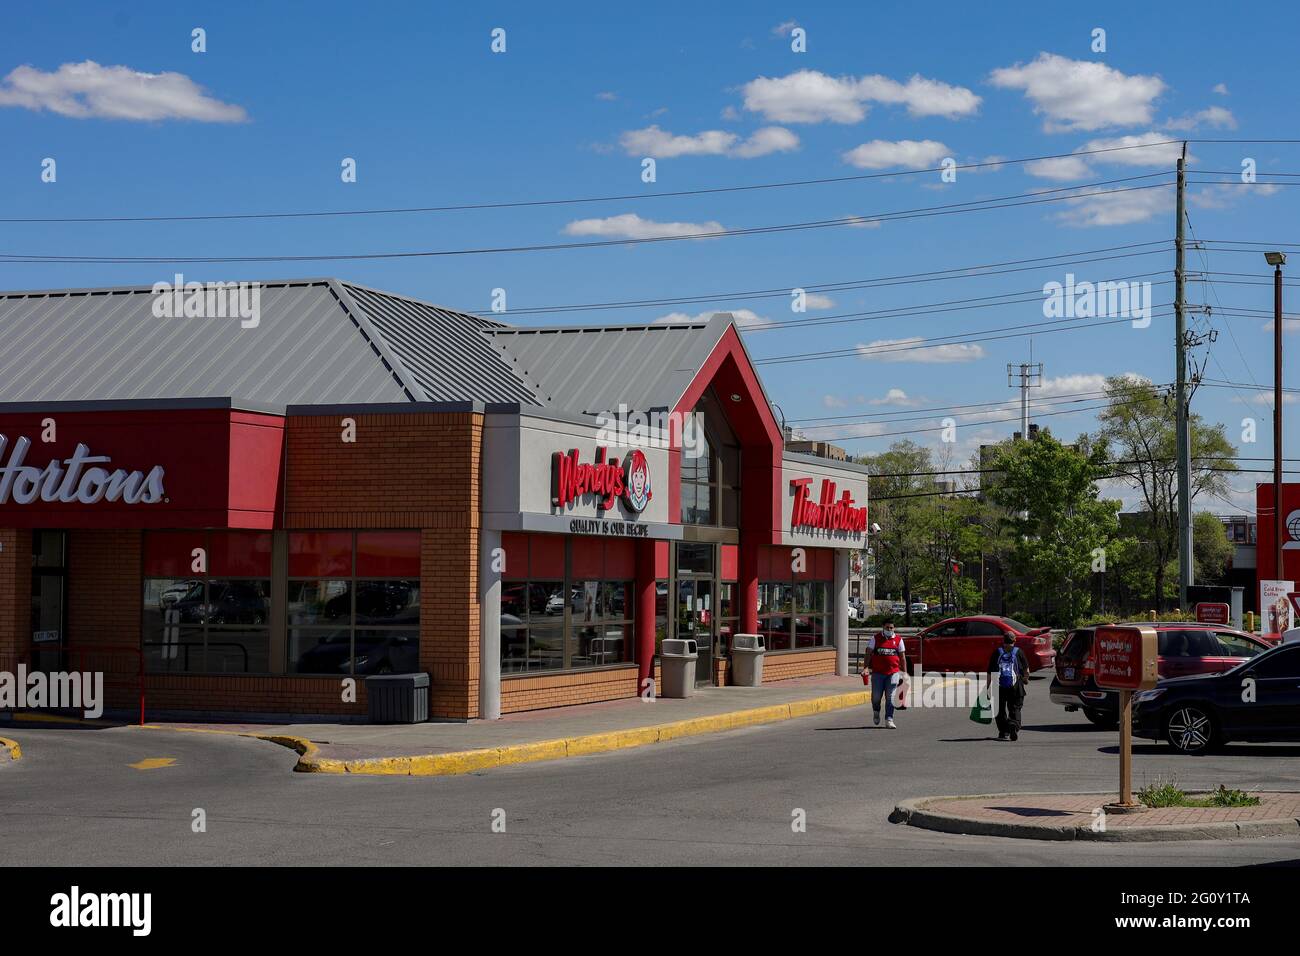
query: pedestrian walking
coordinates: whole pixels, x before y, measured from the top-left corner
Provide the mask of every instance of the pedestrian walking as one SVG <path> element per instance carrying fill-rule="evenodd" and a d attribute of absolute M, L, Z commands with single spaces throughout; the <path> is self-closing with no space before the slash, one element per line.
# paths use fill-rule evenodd
<path fill-rule="evenodd" d="M 1026 695 L 1029 670 L 1026 658 L 1015 642 L 1014 635 L 1004 634 L 1003 646 L 994 650 L 990 657 L 987 669 L 991 686 L 996 682 L 998 698 L 998 707 L 996 722 L 999 733 L 997 740 L 1017 741 L 1022 721 L 1022 705 Z"/>
<path fill-rule="evenodd" d="M 885 719 L 887 729 L 897 729 L 894 719 L 894 694 L 904 670 L 905 649 L 902 637 L 896 633 L 892 619 L 886 619 L 880 632 L 867 640 L 867 661 L 864 667 L 864 673 L 869 671 L 871 676 L 871 696 L 874 724 L 879 726 L 881 721 L 881 702 L 885 702 Z"/>

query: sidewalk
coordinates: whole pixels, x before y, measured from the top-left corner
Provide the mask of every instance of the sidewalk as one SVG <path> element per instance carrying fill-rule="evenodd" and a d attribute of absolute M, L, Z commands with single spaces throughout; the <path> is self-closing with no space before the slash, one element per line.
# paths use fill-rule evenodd
<path fill-rule="evenodd" d="M 783 681 L 756 688 L 722 687 L 699 688 L 693 697 L 682 700 L 622 700 L 508 715 L 497 721 L 387 725 L 341 723 L 258 724 L 173 722 L 152 722 L 143 729 L 240 734 L 270 740 L 299 751 L 298 771 L 314 772 L 415 775 L 443 775 L 463 773 L 509 764 L 592 754 L 866 705 L 870 698 L 859 677 L 820 676 Z"/>
<path fill-rule="evenodd" d="M 1000 794 L 963 797 L 930 797 L 902 802 L 891 815 L 890 821 L 942 832 L 1045 840 L 1144 841 L 1227 839 L 1262 837 L 1300 837 L 1300 792 L 1254 792 L 1260 799 L 1259 806 L 1230 808 L 1196 807 L 1147 808 L 1138 812 L 1105 813 L 1102 806 L 1117 799 L 1114 792 L 1094 793 Z"/>

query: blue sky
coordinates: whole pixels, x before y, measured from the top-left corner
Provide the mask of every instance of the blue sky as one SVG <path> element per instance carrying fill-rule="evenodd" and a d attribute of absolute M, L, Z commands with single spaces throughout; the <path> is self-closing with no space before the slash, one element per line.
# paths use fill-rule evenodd
<path fill-rule="evenodd" d="M 342 210 L 625 195 L 931 169 L 947 157 L 967 165 L 1174 139 L 1286 139 L 1297 128 L 1291 65 L 1299 12 L 1280 6 L 1247 16 L 1207 2 L 1164 5 L 1074 5 L 750 4 L 727 14 L 696 4 L 479 5 L 286 3 L 128 4 L 10 2 L 0 40 L 0 202 L 6 219 Z M 980 331 L 1044 322 L 1041 288 L 1048 281 L 1170 277 L 1173 246 L 1126 249 L 1154 254 L 1070 265 L 1079 252 L 1172 239 L 1174 220 L 1171 186 L 995 210 L 872 223 L 871 215 L 1050 190 L 1172 170 L 1170 146 L 959 170 L 954 183 L 933 172 L 800 187 L 583 204 L 406 215 L 217 222 L 0 224 L 0 253 L 147 256 L 308 255 L 538 245 L 865 217 L 853 226 L 565 251 L 376 260 L 224 264 L 0 263 L 0 288 L 17 289 L 154 283 L 181 269 L 189 280 L 334 275 L 458 308 L 484 311 L 500 287 L 510 309 L 684 296 L 706 297 L 688 305 L 503 317 L 522 324 L 638 322 L 733 308 L 753 324 L 745 339 L 756 360 L 844 351 L 839 357 L 760 366 L 771 397 L 805 433 L 867 453 L 906 433 L 940 450 L 941 407 L 1012 400 L 1005 364 L 1029 359 L 1029 336 L 972 342 Z M 1192 171 L 1189 202 L 1190 223 L 1200 239 L 1296 243 L 1297 194 L 1268 173 L 1300 173 L 1300 145 L 1192 143 Z M 1189 271 L 1212 271 L 1215 283 L 1188 282 L 1189 302 L 1211 302 L 1217 314 L 1191 316 L 1194 327 L 1220 331 L 1204 374 L 1208 380 L 1271 384 L 1271 338 L 1265 314 L 1226 315 L 1223 308 L 1272 308 L 1268 280 L 1262 256 L 1212 243 L 1188 256 Z M 1100 375 L 1132 372 L 1162 383 L 1173 378 L 1172 319 L 1160 307 L 1146 330 L 1126 322 L 1033 336 L 1033 358 L 1045 365 L 1044 399 L 1094 405 Z M 1194 407 L 1240 443 L 1242 418 L 1257 416 L 1259 437 L 1241 455 L 1271 456 L 1269 408 L 1253 389 L 1203 386 Z M 1059 255 L 1049 266 L 989 276 L 831 291 L 796 315 L 784 290 Z M 953 463 L 1017 427 L 1012 406 L 986 405 L 959 416 Z M 1067 438 L 1094 426 L 1091 413 L 1056 404 L 1040 422 Z M 956 312 L 916 307 L 1001 294 L 1024 301 Z M 1260 181 L 1249 187 L 1198 170 L 1235 171 L 1252 158 Z M 708 295 L 777 289 L 772 297 L 708 300 Z M 1298 448 L 1300 404 L 1294 404 L 1286 442 Z M 1252 478 L 1240 477 L 1238 503 L 1253 508 Z M 341 182 L 340 162 L 356 159 L 356 183 Z M 656 183 L 641 182 L 643 158 L 656 159 Z M 56 159 L 57 182 L 40 181 L 44 158 Z M 191 51 L 193 28 L 206 30 L 207 52 Z M 791 50 L 793 27 L 806 30 L 806 53 Z M 492 53 L 490 32 L 505 29 L 506 52 Z M 1168 281 L 1151 290 L 1157 306 L 1173 297 Z M 1105 29 L 1105 52 L 1093 51 L 1093 29 Z M 1154 185 L 1172 177 L 1152 176 L 1116 186 Z M 856 314 L 911 308 L 906 318 Z"/>

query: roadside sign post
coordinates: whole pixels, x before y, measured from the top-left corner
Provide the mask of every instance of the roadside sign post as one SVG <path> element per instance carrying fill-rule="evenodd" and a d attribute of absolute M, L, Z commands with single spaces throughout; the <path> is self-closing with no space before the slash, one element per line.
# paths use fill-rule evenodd
<path fill-rule="evenodd" d="M 1119 691 L 1120 769 L 1119 800 L 1106 809 L 1122 812 L 1141 808 L 1132 798 L 1132 691 L 1154 687 L 1158 679 L 1157 635 L 1153 628 L 1144 626 L 1105 626 L 1097 628 L 1094 639 L 1095 657 L 1095 680 L 1099 687 Z"/>
<path fill-rule="evenodd" d="M 1197 622 L 1226 626 L 1230 624 L 1231 618 L 1231 608 L 1229 604 L 1217 602 L 1201 602 L 1195 605 L 1195 617 Z"/>

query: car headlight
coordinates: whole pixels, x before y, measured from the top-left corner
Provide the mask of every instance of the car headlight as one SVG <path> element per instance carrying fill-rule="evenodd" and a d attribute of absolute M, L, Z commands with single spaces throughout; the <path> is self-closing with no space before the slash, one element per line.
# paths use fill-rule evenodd
<path fill-rule="evenodd" d="M 1135 693 L 1132 700 L 1134 704 L 1139 704 L 1156 700 L 1167 691 L 1165 688 L 1156 688 L 1154 689 L 1142 690 Z"/>

